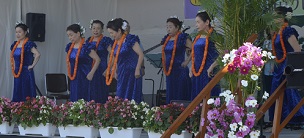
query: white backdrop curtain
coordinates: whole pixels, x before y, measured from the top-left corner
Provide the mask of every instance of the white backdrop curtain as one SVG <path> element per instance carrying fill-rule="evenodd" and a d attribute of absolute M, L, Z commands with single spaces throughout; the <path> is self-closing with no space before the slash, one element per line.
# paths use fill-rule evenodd
<path fill-rule="evenodd" d="M 42 13 L 46 14 L 46 22 L 45 26 L 46 32 L 44 42 L 35 42 L 39 51 L 42 54 L 40 60 L 34 69 L 36 84 L 44 95 L 45 91 L 44 80 L 45 73 L 66 73 L 65 50 L 65 46 L 69 41 L 66 34 L 66 27 L 71 24 L 79 22 L 87 29 L 85 35 L 87 37 L 91 35 L 89 28 L 89 23 L 91 19 L 100 19 L 106 25 L 109 20 L 118 17 L 128 20 L 131 26 L 131 33 L 138 35 L 144 48 L 147 49 L 159 43 L 164 35 L 166 34 L 166 19 L 172 15 L 176 15 L 183 19 L 184 15 L 183 5 L 185 0 L 100 0 L 18 0 L 0 0 L 0 41 L 1 45 L 0 50 L 0 96 L 3 96 L 11 98 L 13 89 L 13 77 L 11 72 L 10 59 L 10 47 L 13 41 L 15 41 L 15 22 L 21 20 L 25 23 L 26 19 L 26 13 Z M 157 73 L 159 69 L 156 69 L 146 61 L 146 74 L 144 78 L 155 79 L 155 91 L 158 89 L 160 77 Z M 152 92 L 152 82 L 143 80 L 143 93 L 148 94 Z M 194 20 L 185 20 L 186 25 L 194 26 Z M 158 48 L 150 53 L 160 52 L 162 48 Z M 105 28 L 104 35 L 109 36 Z"/>

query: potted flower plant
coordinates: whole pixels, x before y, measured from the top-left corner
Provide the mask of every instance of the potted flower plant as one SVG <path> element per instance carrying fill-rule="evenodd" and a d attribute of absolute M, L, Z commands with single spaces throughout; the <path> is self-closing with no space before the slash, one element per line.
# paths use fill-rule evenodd
<path fill-rule="evenodd" d="M 3 97 L 1 97 L 0 100 L 0 133 L 3 134 L 8 134 L 12 133 L 14 125 L 11 121 L 12 121 L 11 116 L 11 103 L 10 99 Z"/>
<path fill-rule="evenodd" d="M 164 131 L 166 131 L 170 126 L 184 110 L 184 106 L 182 104 L 172 103 L 173 104 L 163 105 L 159 107 L 154 107 L 150 109 L 152 110 L 147 111 L 146 117 L 143 126 L 144 124 L 144 128 L 148 133 L 149 137 L 160 137 Z M 186 132 L 187 126 L 189 126 L 189 121 L 187 118 L 178 128 L 176 131 L 171 137 L 181 137 L 185 138 L 192 137 L 192 134 Z"/>
<path fill-rule="evenodd" d="M 55 105 L 55 104 L 52 100 L 47 98 L 44 96 L 38 96 L 34 98 L 27 97 L 25 102 L 22 102 L 14 103 L 12 107 L 12 121 L 17 124 L 18 124 L 19 131 L 21 135 L 30 134 L 40 134 L 44 136 L 54 136 L 56 128 L 53 124 L 54 115 L 52 114 L 52 110 Z"/>
<path fill-rule="evenodd" d="M 245 101 L 245 105 L 244 107 L 240 104 L 236 103 L 234 100 L 234 96 L 229 89 L 219 95 L 224 98 L 219 98 L 213 99 L 215 98 L 210 98 L 206 103 L 212 107 L 207 114 L 207 119 L 203 119 L 201 126 L 207 122 L 207 137 L 259 137 L 259 131 L 254 129 L 255 121 L 255 114 L 254 112 L 258 106 L 257 101 L 253 96 L 249 96 Z M 223 103 L 225 103 L 226 108 L 221 108 Z M 222 101 L 225 100 L 225 102 Z"/>
<path fill-rule="evenodd" d="M 124 99 L 116 97 L 115 98 L 109 97 L 108 96 L 108 100 L 104 105 L 104 110 L 100 112 L 99 116 L 100 122 L 99 121 L 100 127 L 99 131 L 102 137 L 126 137 L 139 138 L 142 130 L 144 118 L 146 111 L 149 108 L 147 103 L 143 102 L 142 102 L 138 104 L 133 100 L 129 101 L 128 99 Z"/>
<path fill-rule="evenodd" d="M 87 102 L 82 99 L 79 100 L 75 102 L 69 102 L 56 107 L 53 112 L 56 114 L 56 125 L 58 126 L 59 132 L 61 137 L 72 136 L 79 136 L 89 138 L 97 137 L 99 136 L 98 129 L 97 129 L 93 126 L 94 124 L 93 122 L 97 121 L 96 113 L 97 105 L 94 101 Z"/>

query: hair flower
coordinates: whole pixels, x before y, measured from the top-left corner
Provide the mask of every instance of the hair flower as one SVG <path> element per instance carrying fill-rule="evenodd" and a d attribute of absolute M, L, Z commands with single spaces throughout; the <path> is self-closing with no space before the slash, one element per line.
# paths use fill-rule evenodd
<path fill-rule="evenodd" d="M 122 28 L 124 30 L 126 30 L 127 26 L 128 25 L 126 21 L 123 21 Z"/>
<path fill-rule="evenodd" d="M 75 24 L 78 24 L 80 27 L 80 32 L 81 36 L 83 36 L 85 32 L 86 29 L 82 26 L 81 27 L 80 22 L 79 22 Z"/>

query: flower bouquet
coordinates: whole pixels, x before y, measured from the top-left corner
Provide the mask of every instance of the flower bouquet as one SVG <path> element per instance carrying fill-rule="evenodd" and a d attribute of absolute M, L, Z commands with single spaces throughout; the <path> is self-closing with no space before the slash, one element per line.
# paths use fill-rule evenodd
<path fill-rule="evenodd" d="M 252 94 L 256 91 L 261 89 L 258 85 L 258 79 L 264 64 L 267 60 L 272 59 L 274 58 L 271 53 L 272 52 L 263 51 L 258 47 L 257 47 L 252 44 L 247 42 L 236 50 L 237 49 L 233 49 L 230 53 L 225 54 L 221 62 L 225 65 L 224 66 L 228 65 L 228 68 L 229 74 L 226 75 L 226 80 L 228 85 L 230 86 L 225 87 L 233 92 L 235 92 L 236 88 L 241 86 L 242 86 L 242 91 L 244 95 L 243 99 L 244 98 L 248 97 L 248 95 Z"/>
<path fill-rule="evenodd" d="M 213 108 L 207 112 L 207 120 L 203 119 L 201 126 L 207 123 L 207 137 L 227 137 L 231 138 L 242 137 L 258 137 L 260 132 L 254 129 L 255 119 L 255 115 L 254 111 L 256 110 L 258 106 L 257 101 L 254 97 L 250 96 L 245 100 L 245 107 L 239 104 L 234 101 L 234 96 L 229 89 L 221 93 L 219 97 L 215 99 L 211 98 L 206 103 Z M 226 108 L 221 109 L 222 104 L 225 104 Z"/>

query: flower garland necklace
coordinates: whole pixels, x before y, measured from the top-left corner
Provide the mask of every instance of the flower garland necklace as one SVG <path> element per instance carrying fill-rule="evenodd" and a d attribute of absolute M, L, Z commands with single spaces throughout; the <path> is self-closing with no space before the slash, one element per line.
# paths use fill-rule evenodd
<path fill-rule="evenodd" d="M 100 43 L 103 37 L 102 33 L 98 38 L 98 39 L 96 43 L 96 52 L 98 49 L 99 43 Z M 94 40 L 94 36 L 92 36 L 89 41 L 90 43 Z M 95 60 L 93 60 L 92 67 L 94 66 L 95 62 Z"/>
<path fill-rule="evenodd" d="M 84 38 L 82 38 L 81 43 L 79 45 L 75 60 L 74 71 L 72 77 L 71 74 L 71 70 L 70 59 L 70 55 L 72 51 L 72 50 L 74 47 L 75 43 L 72 43 L 69 49 L 68 53 L 66 57 L 67 68 L 68 72 L 68 78 L 69 76 L 70 80 L 74 80 L 76 77 L 76 75 L 78 67 L 79 56 L 84 42 Z"/>
<path fill-rule="evenodd" d="M 172 68 L 175 56 L 177 44 L 177 42 L 179 34 L 181 34 L 181 32 L 178 32 L 175 36 L 174 44 L 172 52 L 172 56 L 170 61 L 169 70 L 166 69 L 166 65 L 165 54 L 165 48 L 169 40 L 170 40 L 171 36 L 168 35 L 163 45 L 162 50 L 162 59 L 163 69 L 166 76 L 169 76 L 172 70 Z"/>
<path fill-rule="evenodd" d="M 22 46 L 21 55 L 20 59 L 21 57 L 21 59 L 18 72 L 16 75 L 15 71 L 15 67 L 14 54 L 15 51 L 20 42 L 20 40 L 16 42 L 16 43 L 13 48 L 11 52 L 10 58 L 11 62 L 12 73 L 14 77 L 14 78 L 18 78 L 20 75 L 22 71 L 22 69 L 24 58 L 24 47 L 28 40 L 28 38 L 24 39 Z"/>
<path fill-rule="evenodd" d="M 277 58 L 275 48 L 275 43 L 274 45 L 277 33 L 275 32 L 273 37 L 272 40 L 272 46 L 273 52 L 272 52 L 275 57 L 276 57 L 275 60 L 278 64 L 279 63 L 283 62 L 286 58 L 286 50 L 283 38 L 283 33 L 284 29 L 288 26 L 288 23 L 284 23 L 281 29 L 279 34 L 280 38 L 280 42 L 282 49 L 283 53 L 283 57 L 280 59 Z"/>
<path fill-rule="evenodd" d="M 208 30 L 208 34 L 207 34 L 205 43 L 204 56 L 202 60 L 202 62 L 198 72 L 196 72 L 195 67 L 195 63 L 194 59 L 195 61 L 194 45 L 195 45 L 197 40 L 199 39 L 201 35 L 196 36 L 196 37 L 192 44 L 192 49 L 191 53 L 192 57 L 192 71 L 193 75 L 197 77 L 198 76 L 200 75 L 204 68 L 208 52 L 209 41 L 209 37 L 213 30 L 213 28 L 211 28 Z"/>
<path fill-rule="evenodd" d="M 124 40 L 126 38 L 126 34 L 123 34 L 121 38 L 119 39 L 120 43 L 116 52 L 116 55 L 114 60 L 113 67 L 111 71 L 111 75 L 110 73 L 111 65 L 114 55 L 114 51 L 118 42 L 118 40 L 115 40 L 111 50 L 110 57 L 107 68 L 106 75 L 106 84 L 109 85 L 111 84 L 113 77 L 116 71 L 117 64 L 118 58 L 120 51 L 121 48 Z"/>

